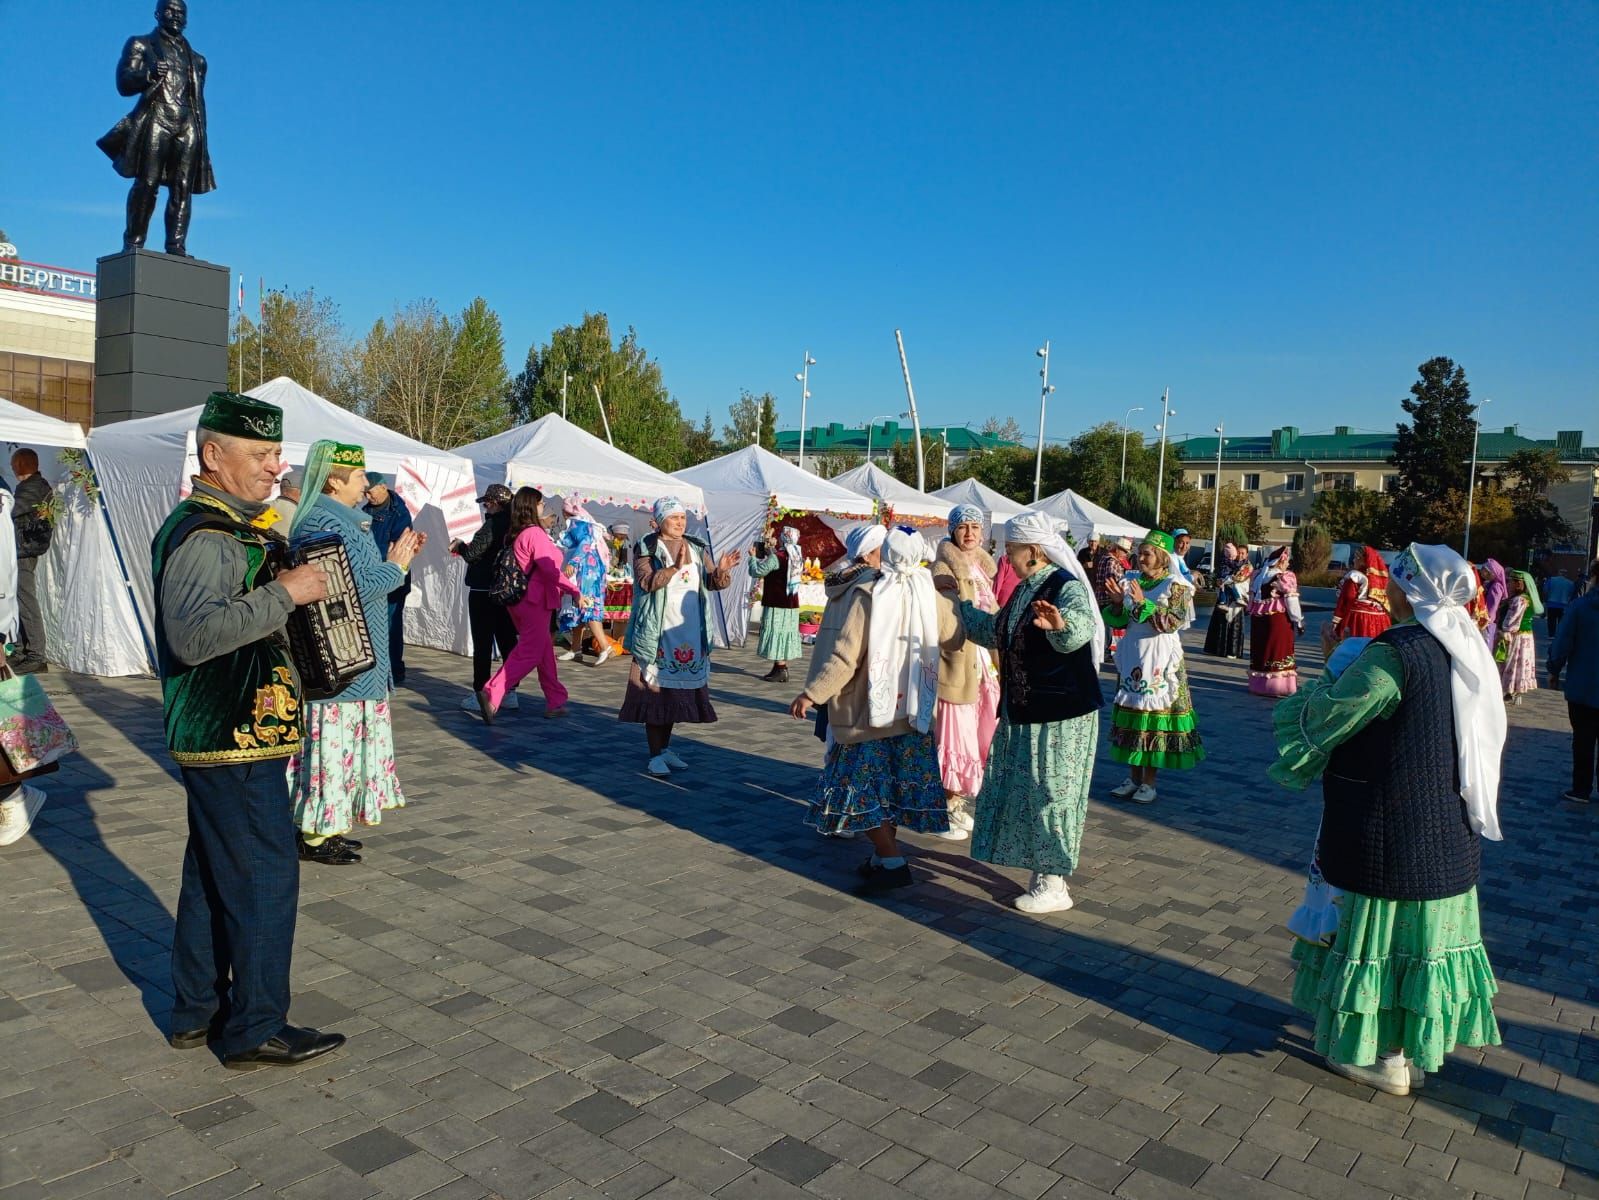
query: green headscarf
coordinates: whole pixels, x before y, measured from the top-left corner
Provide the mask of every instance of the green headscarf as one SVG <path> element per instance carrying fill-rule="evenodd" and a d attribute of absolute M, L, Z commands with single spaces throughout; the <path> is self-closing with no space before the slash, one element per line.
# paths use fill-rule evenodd
<path fill-rule="evenodd" d="M 1519 577 L 1525 587 L 1525 591 L 1533 616 L 1540 616 L 1544 614 L 1545 609 L 1536 583 L 1532 575 L 1525 571 L 1516 569 L 1510 569 L 1509 574 Z"/>
<path fill-rule="evenodd" d="M 296 534 L 323 492 L 330 470 L 339 464 L 334 460 L 341 448 L 339 443 L 329 439 L 320 439 L 311 446 L 305 467 L 301 493 L 301 499 L 290 527 L 289 533 L 291 538 Z"/>

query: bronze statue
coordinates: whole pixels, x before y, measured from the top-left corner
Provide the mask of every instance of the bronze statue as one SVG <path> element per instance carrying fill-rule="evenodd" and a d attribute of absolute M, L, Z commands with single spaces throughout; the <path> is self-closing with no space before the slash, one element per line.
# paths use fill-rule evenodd
<path fill-rule="evenodd" d="M 158 0 L 155 12 L 158 27 L 148 35 L 129 37 L 116 70 L 119 94 L 140 97 L 133 110 L 97 143 L 112 160 L 119 174 L 134 181 L 128 195 L 124 251 L 143 247 L 161 186 L 168 187 L 165 251 L 171 255 L 187 256 L 186 243 L 193 195 L 212 191 L 216 186 L 208 151 L 204 97 L 206 62 L 184 36 L 188 13 L 185 0 Z"/>

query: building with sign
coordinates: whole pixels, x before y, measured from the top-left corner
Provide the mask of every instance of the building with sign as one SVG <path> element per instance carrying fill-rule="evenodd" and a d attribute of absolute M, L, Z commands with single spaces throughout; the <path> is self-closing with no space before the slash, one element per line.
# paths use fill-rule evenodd
<path fill-rule="evenodd" d="M 53 417 L 77 422 L 87 430 L 93 421 L 96 275 L 22 260 L 15 256 L 15 248 L 5 244 L 0 261 L 0 397 Z"/>

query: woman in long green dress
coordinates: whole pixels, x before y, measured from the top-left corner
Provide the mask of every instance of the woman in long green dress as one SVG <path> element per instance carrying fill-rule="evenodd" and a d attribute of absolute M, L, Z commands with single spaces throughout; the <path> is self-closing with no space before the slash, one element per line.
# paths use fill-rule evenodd
<path fill-rule="evenodd" d="M 774 663 L 764 681 L 787 682 L 787 665 L 802 655 L 799 628 L 799 595 L 804 563 L 800 534 L 793 526 L 784 526 L 775 547 L 767 547 L 765 554 L 752 556 L 749 563 L 750 577 L 762 580 L 762 619 L 757 654 Z"/>
<path fill-rule="evenodd" d="M 976 798 L 971 854 L 975 860 L 1030 870 L 1029 889 L 1013 902 L 1020 911 L 1037 914 L 1070 909 L 1074 905 L 1067 882 L 1078 862 L 1098 733 L 1098 712 L 1103 703 L 1096 665 L 1103 653 L 1105 633 L 1085 572 L 1046 514 L 1026 511 L 1006 525 L 1006 557 L 1020 580 L 998 615 L 962 599 L 957 607 L 967 640 L 1000 651 L 1000 713 L 981 788 Z M 945 576 L 936 584 L 946 591 L 955 591 L 955 580 Z"/>
<path fill-rule="evenodd" d="M 1273 716 L 1279 759 L 1268 771 L 1274 781 L 1296 790 L 1323 776 L 1324 804 L 1315 865 L 1336 894 L 1337 926 L 1330 943 L 1296 941 L 1293 1002 L 1314 1017 L 1316 1048 L 1332 1071 L 1392 1095 L 1408 1095 L 1457 1046 L 1497 1045 L 1501 1041 L 1491 1002 L 1498 989 L 1481 939 L 1476 886 L 1480 864 L 1480 838 L 1500 840 L 1496 797 L 1506 725 L 1495 664 L 1467 609 L 1479 586 L 1470 565 L 1448 547 L 1411 545 L 1393 565 L 1389 598 L 1395 625 L 1368 644 L 1336 678 L 1325 678 L 1277 704 Z"/>

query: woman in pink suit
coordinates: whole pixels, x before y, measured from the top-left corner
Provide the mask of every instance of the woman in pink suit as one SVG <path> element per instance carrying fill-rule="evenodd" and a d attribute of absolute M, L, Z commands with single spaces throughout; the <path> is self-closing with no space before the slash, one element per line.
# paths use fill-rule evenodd
<path fill-rule="evenodd" d="M 536 669 L 547 704 L 546 718 L 567 717 L 568 692 L 559 681 L 550 624 L 563 592 L 582 598 L 577 584 L 562 572 L 563 556 L 541 525 L 541 492 L 528 486 L 518 489 L 511 503 L 511 522 L 506 538 L 528 580 L 524 597 L 508 609 L 519 636 L 516 646 L 477 696 L 485 723 L 492 723 L 505 695 Z"/>

